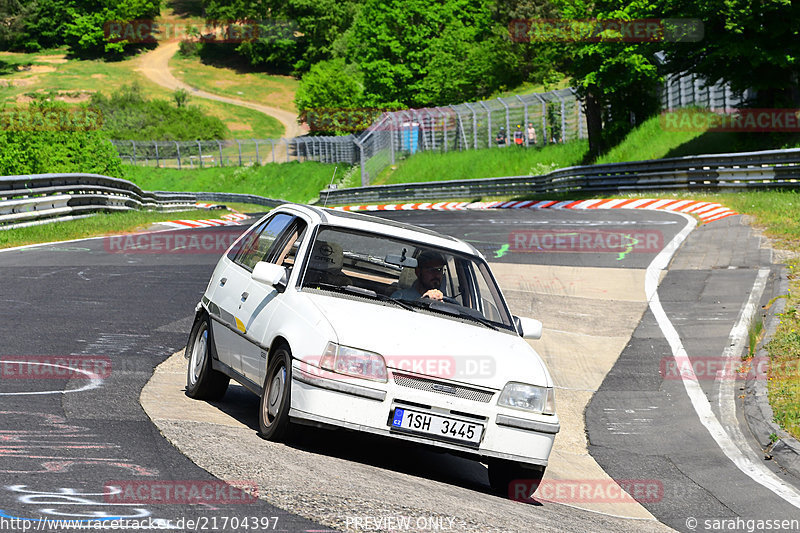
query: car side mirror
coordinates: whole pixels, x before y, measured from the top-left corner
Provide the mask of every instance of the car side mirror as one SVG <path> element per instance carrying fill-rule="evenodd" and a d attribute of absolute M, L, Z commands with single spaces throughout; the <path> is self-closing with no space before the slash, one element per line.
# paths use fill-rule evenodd
<path fill-rule="evenodd" d="M 253 280 L 274 287 L 280 291 L 282 291 L 286 288 L 287 278 L 287 270 L 282 266 L 266 262 L 258 262 L 254 268 L 251 276 Z"/>
<path fill-rule="evenodd" d="M 523 338 L 535 340 L 542 338 L 543 326 L 541 321 L 531 318 L 514 316 L 514 320 L 517 331 Z"/>

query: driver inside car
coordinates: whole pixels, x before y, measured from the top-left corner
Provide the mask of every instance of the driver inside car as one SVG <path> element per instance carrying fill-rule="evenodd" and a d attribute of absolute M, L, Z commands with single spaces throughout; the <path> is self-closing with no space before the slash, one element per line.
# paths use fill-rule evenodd
<path fill-rule="evenodd" d="M 417 258 L 417 266 L 414 270 L 417 278 L 411 286 L 406 288 L 400 289 L 394 292 L 391 297 L 397 299 L 415 300 L 421 298 L 429 298 L 434 300 L 443 301 L 444 295 L 440 289 L 442 282 L 446 261 L 442 255 L 436 252 L 430 251 L 423 251 Z"/>

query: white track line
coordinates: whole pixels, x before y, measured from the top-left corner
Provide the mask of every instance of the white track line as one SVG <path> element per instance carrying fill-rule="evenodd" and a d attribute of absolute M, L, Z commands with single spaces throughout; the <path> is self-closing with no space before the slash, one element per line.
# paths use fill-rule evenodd
<path fill-rule="evenodd" d="M 679 213 L 687 219 L 687 224 L 654 259 L 647 268 L 645 282 L 645 290 L 649 307 L 670 346 L 677 368 L 686 369 L 681 375 L 683 385 L 699 419 L 723 452 L 743 473 L 794 506 L 800 508 L 800 492 L 784 482 L 762 464 L 747 457 L 753 453 L 743 436 L 729 434 L 714 413 L 706 395 L 701 387 L 689 361 L 688 355 L 675 328 L 667 316 L 660 302 L 657 291 L 660 274 L 667 266 L 670 260 L 681 244 L 697 224 L 692 217 Z"/>

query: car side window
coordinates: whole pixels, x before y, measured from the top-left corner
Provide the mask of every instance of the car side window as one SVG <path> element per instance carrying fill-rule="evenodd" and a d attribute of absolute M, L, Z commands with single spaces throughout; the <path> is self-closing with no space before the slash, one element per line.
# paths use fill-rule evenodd
<path fill-rule="evenodd" d="M 285 233 L 274 246 L 275 250 L 270 255 L 267 260 L 284 267 L 290 272 L 295 263 L 297 253 L 305 237 L 307 225 L 304 221 L 298 218 L 288 229 Z"/>
<path fill-rule="evenodd" d="M 266 260 L 277 239 L 292 223 L 296 217 L 285 213 L 278 213 L 263 223 L 250 234 L 247 235 L 239 250 L 234 258 L 234 262 L 251 271 L 259 261 Z"/>

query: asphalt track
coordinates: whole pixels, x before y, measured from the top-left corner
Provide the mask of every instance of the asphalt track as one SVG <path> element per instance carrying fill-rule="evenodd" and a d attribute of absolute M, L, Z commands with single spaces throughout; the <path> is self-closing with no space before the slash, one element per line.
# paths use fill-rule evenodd
<path fill-rule="evenodd" d="M 91 519 L 129 516 L 175 522 L 180 518 L 225 517 L 277 517 L 278 531 L 325 530 L 323 526 L 260 502 L 215 501 L 212 505 L 119 503 L 103 488 L 121 481 L 198 482 L 214 480 L 165 441 L 135 401 L 155 366 L 184 345 L 194 309 L 226 240 L 216 241 L 209 253 L 144 249 L 120 253 L 120 241 L 95 239 L 0 253 L 3 287 L 0 291 L 3 370 L 0 471 L 0 509 L 5 517 Z M 657 480 L 664 488 L 661 498 L 642 504 L 660 521 L 680 531 L 708 530 L 718 524 L 707 520 L 774 520 L 800 517 L 798 509 L 746 475 L 725 455 L 695 414 L 682 381 L 664 376 L 661 368 L 671 349 L 649 308 L 585 413 L 591 456 L 616 480 Z M 671 213 L 489 211 L 465 213 L 407 212 L 380 214 L 436 229 L 469 240 L 494 263 L 644 269 L 686 222 Z M 761 272 L 766 284 L 761 301 L 772 295 L 775 268 L 737 216 L 697 228 L 677 254 L 657 293 L 690 356 L 719 357 L 730 344 L 730 333 Z M 53 365 L 57 356 L 83 356 L 110 363 L 110 371 L 95 379 L 50 379 L 45 375 L 25 375 L 20 356 Z M 561 518 L 569 531 L 590 523 L 584 512 L 556 504 L 528 507 L 532 521 L 542 512 L 551 524 Z M 709 380 L 699 382 L 717 414 L 721 387 Z M 596 312 L 586 319 L 599 328 L 611 318 Z M 600 248 L 616 242 L 612 236 L 631 244 L 621 251 Z M 409 470 L 424 478 L 425 472 L 401 462 L 386 467 Z M 242 229 L 199 229 L 213 236 Z M 473 483 L 476 498 L 493 498 L 482 491 L 479 481 Z M 332 454 L 355 461 L 350 451 L 332 450 Z M 688 521 L 691 516 L 699 520 L 694 529 Z M 715 530 L 736 531 L 733 526 Z"/>

